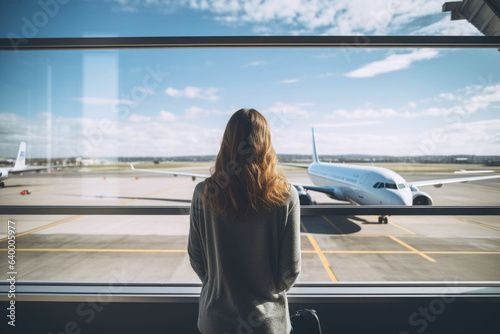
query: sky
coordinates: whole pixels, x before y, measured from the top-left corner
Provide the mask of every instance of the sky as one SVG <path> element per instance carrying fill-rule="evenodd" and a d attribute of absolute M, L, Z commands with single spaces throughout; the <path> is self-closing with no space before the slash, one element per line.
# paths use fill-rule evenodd
<path fill-rule="evenodd" d="M 495 49 L 384 49 L 352 48 L 208 49 L 0 51 L 0 157 L 15 158 L 21 141 L 28 142 L 27 158 L 92 157 L 162 157 L 217 154 L 224 129 L 232 113 L 243 107 L 258 109 L 266 118 L 271 127 L 273 144 L 278 154 L 311 154 L 311 127 L 315 128 L 319 154 L 430 155 L 473 154 L 478 155 L 500 155 L 500 52 Z M 424 0 L 403 1 L 291 0 L 249 1 L 227 0 L 51 0 L 31 1 L 5 0 L 0 3 L 0 35 L 15 44 L 34 37 L 79 37 L 259 35 L 482 35 L 465 20 L 451 21 L 449 13 L 441 13 L 442 1 Z"/>

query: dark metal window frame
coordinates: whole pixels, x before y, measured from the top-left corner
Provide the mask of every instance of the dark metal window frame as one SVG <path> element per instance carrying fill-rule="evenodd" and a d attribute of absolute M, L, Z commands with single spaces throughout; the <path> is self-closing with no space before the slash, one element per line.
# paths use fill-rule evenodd
<path fill-rule="evenodd" d="M 500 48 L 500 36 L 372 36 L 360 35 L 358 36 L 197 36 L 175 37 L 112 37 L 90 38 L 35 38 L 16 41 L 8 39 L 0 39 L 0 51 L 19 50 L 46 50 L 95 49 L 127 49 L 138 48 L 142 49 L 155 48 L 274 48 L 287 47 L 296 48 L 305 47 L 309 48 L 316 47 L 341 48 Z"/>
<path fill-rule="evenodd" d="M 338 48 L 500 48 L 500 36 L 361 36 L 201 36 L 179 37 L 128 37 L 106 38 L 41 38 L 25 39 L 15 42 L 8 39 L 0 39 L 0 51 L 50 50 L 133 49 L 172 48 L 311 48 L 315 47 Z M 496 302 L 500 301 L 500 281 L 496 282 L 423 282 L 345 283 L 341 282 L 323 283 L 297 283 L 288 294 L 291 302 L 306 302 L 317 303 L 344 302 L 353 300 L 370 302 L 381 299 L 397 302 L 410 299 L 449 296 L 458 297 L 459 300 Z M 57 282 L 17 281 L 16 299 L 20 301 L 92 301 L 104 291 L 121 291 L 111 293 L 114 301 L 129 302 L 197 302 L 201 285 L 197 283 L 179 282 L 160 283 L 134 282 L 124 284 L 100 282 Z M 500 215 L 500 206 L 490 207 L 441 207 L 355 206 L 338 206 L 318 205 L 301 208 L 301 216 L 319 215 Z M 108 207 L 104 206 L 0 206 L 0 215 L 66 215 L 71 214 L 102 215 L 189 215 L 189 206 Z M 4 281 L 0 283 L 0 301 L 7 301 L 8 282 Z"/>

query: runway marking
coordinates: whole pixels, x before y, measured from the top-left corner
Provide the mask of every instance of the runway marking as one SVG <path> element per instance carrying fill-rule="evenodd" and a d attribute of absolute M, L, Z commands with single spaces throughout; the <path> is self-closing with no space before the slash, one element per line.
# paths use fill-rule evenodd
<path fill-rule="evenodd" d="M 391 235 L 388 235 L 388 237 L 402 245 L 407 248 L 413 251 L 417 254 L 423 257 L 429 261 L 431 262 L 435 262 L 437 261 L 427 255 L 411 246 L 397 238 Z"/>
<path fill-rule="evenodd" d="M 475 222 L 471 220 L 464 218 L 463 218 L 456 216 L 451 216 L 453 217 L 469 223 L 472 223 L 481 226 L 493 229 L 498 230 L 500 231 L 500 228 L 494 227 L 486 224 Z"/>
<path fill-rule="evenodd" d="M 193 181 L 186 181 L 186 182 L 170 187 L 162 190 L 151 193 L 147 195 L 138 197 L 124 202 L 116 205 L 120 206 L 123 205 L 124 205 L 137 200 L 140 199 L 146 198 L 153 195 L 178 187 L 186 184 Z"/>
<path fill-rule="evenodd" d="M 395 223 L 388 220 L 388 224 L 394 225 L 395 226 L 411 234 L 416 235 L 416 233 L 410 230 Z M 377 217 L 378 219 L 378 216 L 371 215 L 373 216 L 371 217 Z"/>
<path fill-rule="evenodd" d="M 37 228 L 21 233 L 16 235 L 16 238 L 21 236 L 35 232 L 41 230 L 57 225 L 73 220 L 79 218 L 84 217 L 84 215 L 80 215 L 72 217 L 56 222 Z M 3 238 L 5 239 L 1 239 L 0 242 L 7 240 L 9 238 Z"/>
<path fill-rule="evenodd" d="M 397 227 L 411 234 L 416 235 L 416 233 L 410 230 L 395 223 L 390 221 L 388 221 L 388 223 Z"/>
<path fill-rule="evenodd" d="M 473 255 L 492 254 L 500 254 L 500 252 L 496 252 L 480 251 L 427 251 L 423 253 L 430 254 L 465 254 L 465 255 L 469 254 Z"/>
<path fill-rule="evenodd" d="M 387 237 L 387 235 L 385 234 L 343 234 L 339 235 L 330 235 L 328 236 L 333 236 L 350 237 Z"/>
<path fill-rule="evenodd" d="M 323 218 L 332 226 L 342 235 L 344 235 L 343 231 L 338 227 L 330 220 L 325 216 L 323 214 L 322 218 Z"/>
<path fill-rule="evenodd" d="M 395 251 L 391 250 L 389 251 L 379 250 L 375 251 L 367 250 L 323 250 L 324 253 L 329 253 L 350 254 L 412 254 L 416 253 L 412 251 Z"/>
<path fill-rule="evenodd" d="M 316 254 L 318 255 L 328 274 L 332 282 L 333 281 L 338 281 L 332 269 L 330 264 L 324 255 L 324 254 L 316 241 L 312 235 L 310 234 L 305 226 L 301 220 L 301 225 L 304 230 L 307 234 L 307 236 L 314 249 Z"/>
<path fill-rule="evenodd" d="M 79 215 L 77 216 L 71 217 L 58 222 L 53 223 L 48 225 L 33 229 L 16 235 L 16 237 L 18 237 L 38 231 L 63 223 L 79 218 L 86 216 L 84 215 Z M 161 190 L 141 197 L 139 197 L 116 205 L 120 206 L 138 199 L 145 198 L 155 194 L 175 188 L 185 184 L 192 181 L 188 181 L 183 183 Z M 7 240 L 9 238 L 5 238 L 0 240 L 0 242 Z"/>

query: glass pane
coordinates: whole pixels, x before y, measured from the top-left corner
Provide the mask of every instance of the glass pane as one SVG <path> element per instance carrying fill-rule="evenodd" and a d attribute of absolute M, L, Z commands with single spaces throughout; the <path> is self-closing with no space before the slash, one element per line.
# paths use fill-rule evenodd
<path fill-rule="evenodd" d="M 491 176 L 500 173 L 499 141 L 500 69 L 497 50 L 387 49 L 182 49 L 174 50 L 40 51 L 0 52 L 0 154 L 4 168 L 13 168 L 22 142 L 26 142 L 26 164 L 33 167 L 49 165 L 70 166 L 64 169 L 6 175 L 2 170 L 4 188 L 0 190 L 1 205 L 174 205 L 189 206 L 194 186 L 202 179 L 151 173 L 136 169 L 167 170 L 207 174 L 219 149 L 222 133 L 231 114 L 240 107 L 253 107 L 262 112 L 271 126 L 274 147 L 282 160 L 307 165 L 311 162 L 313 126 L 321 162 L 364 171 L 384 168 L 394 176 L 393 184 L 406 183 L 410 186 L 398 191 L 442 206 L 500 205 L 500 179 L 418 186 L 422 181 Z M 497 265 L 500 247 L 495 238 L 500 228 L 497 217 L 425 217 L 390 216 L 387 224 L 378 224 L 377 216 L 319 216 L 302 218 L 303 269 L 300 281 L 362 281 L 497 280 L 500 275 Z M 114 271 L 124 269 L 126 279 L 139 281 L 194 280 L 185 251 L 189 216 L 25 216 L 0 217 L 17 222 L 19 279 L 48 280 L 107 280 Z M 350 200 L 369 205 L 386 204 L 388 190 L 372 188 L 388 176 L 332 174 L 332 180 L 351 184 Z M 306 171 L 284 166 L 288 179 L 298 184 L 313 185 Z M 309 191 L 313 203 L 331 205 L 348 204 L 337 197 Z M 2 224 L 0 247 L 6 253 L 6 224 Z M 328 177 L 328 171 L 322 170 L 322 177 Z M 6 261 L 0 268 L 7 272 Z M 76 269 L 81 262 L 85 268 Z"/>
<path fill-rule="evenodd" d="M 203 0 L 179 1 L 145 0 L 55 0 L 25 1 L 3 0 L 0 5 L 0 36 L 9 38 L 60 37 L 159 36 L 228 35 L 481 35 L 479 31 L 466 20 L 451 20 L 451 12 L 442 12 L 443 1 L 420 0 L 407 2 L 381 0 L 377 1 L 317 1 L 305 2 L 299 1 L 287 3 L 286 11 L 280 1 L 233 1 Z"/>

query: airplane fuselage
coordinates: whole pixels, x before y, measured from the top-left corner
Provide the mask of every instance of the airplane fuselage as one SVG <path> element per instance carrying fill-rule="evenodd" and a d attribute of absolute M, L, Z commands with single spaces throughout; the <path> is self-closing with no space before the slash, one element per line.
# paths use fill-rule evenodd
<path fill-rule="evenodd" d="M 9 178 L 10 176 L 10 171 L 14 168 L 10 167 L 6 167 L 8 168 L 0 168 L 0 181 L 2 181 Z"/>
<path fill-rule="evenodd" d="M 379 167 L 350 165 L 346 164 L 313 162 L 308 168 L 308 173 L 309 177 L 313 183 L 319 186 L 333 188 L 334 196 L 329 197 L 343 201 L 347 201 L 362 205 L 412 205 L 412 191 L 404 179 L 398 174 L 388 169 Z"/>

